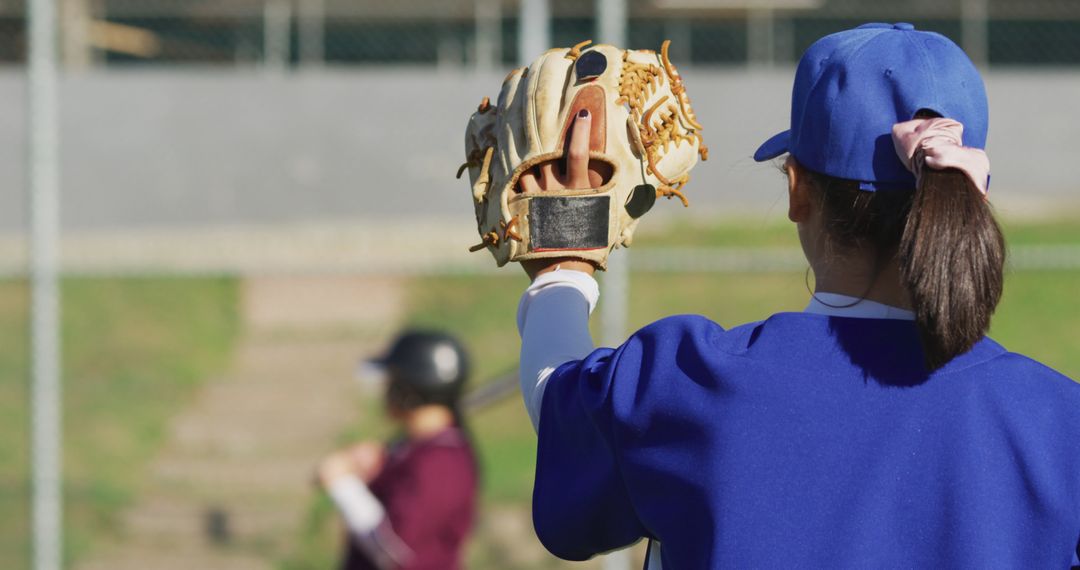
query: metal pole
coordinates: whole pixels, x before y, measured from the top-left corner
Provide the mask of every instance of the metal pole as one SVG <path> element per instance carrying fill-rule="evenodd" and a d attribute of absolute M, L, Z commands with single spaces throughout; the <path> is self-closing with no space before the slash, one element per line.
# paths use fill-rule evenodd
<path fill-rule="evenodd" d="M 613 347 L 621 345 L 625 340 L 628 319 L 630 287 L 630 257 L 627 251 L 623 249 L 612 251 L 608 261 L 608 268 L 602 278 L 601 329 L 604 345 Z M 626 0 L 596 0 L 597 24 L 597 34 L 599 41 L 624 48 L 628 47 L 627 42 L 627 9 Z M 604 570 L 627 570 L 631 565 L 629 548 L 605 554 L 602 564 Z"/>
<path fill-rule="evenodd" d="M 291 41 L 290 36 L 290 27 L 292 15 L 292 9 L 290 0 L 264 0 L 263 66 L 268 70 L 275 72 L 283 72 L 287 68 L 290 56 Z"/>
<path fill-rule="evenodd" d="M 616 347 L 625 342 L 626 336 L 629 306 L 629 292 L 630 256 L 625 249 L 611 251 L 608 260 L 608 269 L 602 276 L 600 283 L 601 289 L 601 331 L 603 346 Z M 624 549 L 606 553 L 602 559 L 602 570 L 628 570 L 631 566 L 630 549 Z"/>
<path fill-rule="evenodd" d="M 774 11 L 772 24 L 773 30 L 773 63 L 790 64 L 797 61 L 799 55 L 795 53 L 795 32 L 792 18 L 777 18 Z"/>
<path fill-rule="evenodd" d="M 601 282 L 603 302 L 601 306 L 601 330 L 603 343 L 608 346 L 618 346 L 625 340 L 629 302 L 629 256 L 624 249 L 611 251 L 607 271 L 603 274 Z M 626 46 L 626 20 L 627 16 L 625 0 L 596 0 L 598 17 L 597 26 L 597 34 L 601 42 L 621 47 Z"/>
<path fill-rule="evenodd" d="M 518 56 L 519 65 L 528 65 L 551 46 L 550 30 L 550 22 L 551 18 L 548 0 L 521 0 L 519 19 L 519 33 Z"/>
<path fill-rule="evenodd" d="M 976 65 L 984 65 L 988 63 L 989 55 L 989 34 L 988 30 L 989 10 L 987 0 L 961 0 L 961 39 L 964 50 Z"/>
<path fill-rule="evenodd" d="M 299 61 L 304 65 L 310 67 L 322 66 L 325 61 L 325 24 L 326 20 L 325 5 L 326 0 L 300 0 L 298 7 L 298 41 Z"/>
<path fill-rule="evenodd" d="M 748 62 L 749 66 L 771 67 L 775 61 L 774 42 L 775 44 L 774 13 L 772 7 L 764 4 L 752 4 L 747 14 L 747 24 L 748 28 L 747 41 Z"/>
<path fill-rule="evenodd" d="M 622 48 L 627 48 L 627 10 L 626 0 L 596 0 L 597 20 L 597 35 L 600 42 L 610 44 Z"/>
<path fill-rule="evenodd" d="M 603 301 L 601 305 L 601 331 L 602 341 L 605 346 L 616 347 L 622 344 L 626 339 L 629 303 L 629 273 L 630 257 L 626 250 L 619 249 L 611 252 L 608 261 L 608 267 L 601 277 L 601 297 Z"/>
<path fill-rule="evenodd" d="M 692 51 L 691 48 L 693 41 L 693 30 L 689 20 L 682 18 L 676 19 L 666 19 L 663 25 L 664 38 L 672 39 L 672 43 L 670 46 L 669 55 L 672 61 L 682 62 L 691 60 Z"/>
<path fill-rule="evenodd" d="M 502 64 L 502 13 L 501 0 L 475 0 L 475 43 L 474 48 L 475 66 L 477 71 L 492 71 Z"/>
<path fill-rule="evenodd" d="M 29 40 L 27 95 L 28 115 L 27 125 L 31 279 L 31 334 L 32 494 L 32 539 L 33 567 L 37 570 L 59 570 L 62 565 L 62 446 L 60 360 L 60 304 L 58 292 L 59 176 L 57 32 L 58 23 L 54 0 L 29 0 L 27 19 Z"/>

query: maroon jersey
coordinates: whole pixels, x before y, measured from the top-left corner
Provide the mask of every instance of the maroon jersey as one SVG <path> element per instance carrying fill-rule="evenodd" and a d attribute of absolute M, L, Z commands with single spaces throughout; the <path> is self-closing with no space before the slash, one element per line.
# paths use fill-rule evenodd
<path fill-rule="evenodd" d="M 466 535 L 472 526 L 477 482 L 476 461 L 469 442 L 458 428 L 450 428 L 422 440 L 406 440 L 390 448 L 385 466 L 369 487 L 386 509 L 387 519 L 375 534 L 378 542 L 391 559 L 399 562 L 392 567 L 400 570 L 454 570 L 460 568 Z M 350 536 L 347 554 L 342 567 L 346 570 L 366 570 L 379 568 Z"/>

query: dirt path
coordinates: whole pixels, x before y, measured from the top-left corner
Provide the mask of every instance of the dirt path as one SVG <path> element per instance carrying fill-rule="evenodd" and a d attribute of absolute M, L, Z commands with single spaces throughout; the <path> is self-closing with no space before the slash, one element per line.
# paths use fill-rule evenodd
<path fill-rule="evenodd" d="M 149 466 L 136 504 L 124 515 L 121 541 L 97 550 L 91 558 L 78 565 L 79 570 L 264 569 L 289 550 L 311 497 L 310 477 L 313 464 L 353 418 L 360 395 L 352 380 L 358 357 L 375 349 L 399 322 L 403 293 L 397 280 L 343 277 L 313 278 L 252 278 L 244 283 L 243 312 L 246 327 L 230 368 L 222 377 L 209 380 L 190 407 L 172 420 L 168 438 L 158 458 Z"/>

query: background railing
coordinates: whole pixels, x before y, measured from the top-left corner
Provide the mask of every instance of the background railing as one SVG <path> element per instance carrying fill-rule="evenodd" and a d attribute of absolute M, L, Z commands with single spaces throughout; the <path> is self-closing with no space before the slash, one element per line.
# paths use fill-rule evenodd
<path fill-rule="evenodd" d="M 403 2 L 372 0 L 62 0 L 63 60 L 68 67 L 155 65 L 256 65 L 277 68 L 311 65 L 430 65 L 485 68 L 517 63 L 520 8 L 516 0 L 414 0 Z M 650 46 L 673 37 L 676 60 L 706 65 L 761 65 L 790 64 L 816 37 L 867 21 L 909 21 L 920 27 L 937 30 L 960 43 L 977 62 L 997 66 L 1080 65 L 1080 4 L 1072 0 L 922 0 L 899 2 L 888 0 L 632 0 L 627 2 L 626 37 L 630 45 Z M 552 45 L 569 45 L 596 34 L 595 2 L 550 0 Z M 0 61 L 13 63 L 25 60 L 24 1 L 8 0 L 0 4 Z"/>

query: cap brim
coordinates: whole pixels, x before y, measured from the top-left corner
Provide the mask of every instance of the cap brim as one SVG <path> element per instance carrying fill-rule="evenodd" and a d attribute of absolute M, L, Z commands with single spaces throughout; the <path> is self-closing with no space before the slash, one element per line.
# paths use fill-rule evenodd
<path fill-rule="evenodd" d="M 784 131 L 768 139 L 758 148 L 753 157 L 755 161 L 760 162 L 769 160 L 777 157 L 789 151 L 790 131 Z"/>
<path fill-rule="evenodd" d="M 381 356 L 379 357 L 359 360 L 354 373 L 356 377 L 379 377 L 384 376 L 387 372 L 387 363 L 385 357 Z"/>
<path fill-rule="evenodd" d="M 391 363 L 391 355 L 388 351 L 387 353 L 373 355 L 359 360 L 358 366 L 372 372 L 376 371 L 385 372 Z"/>

